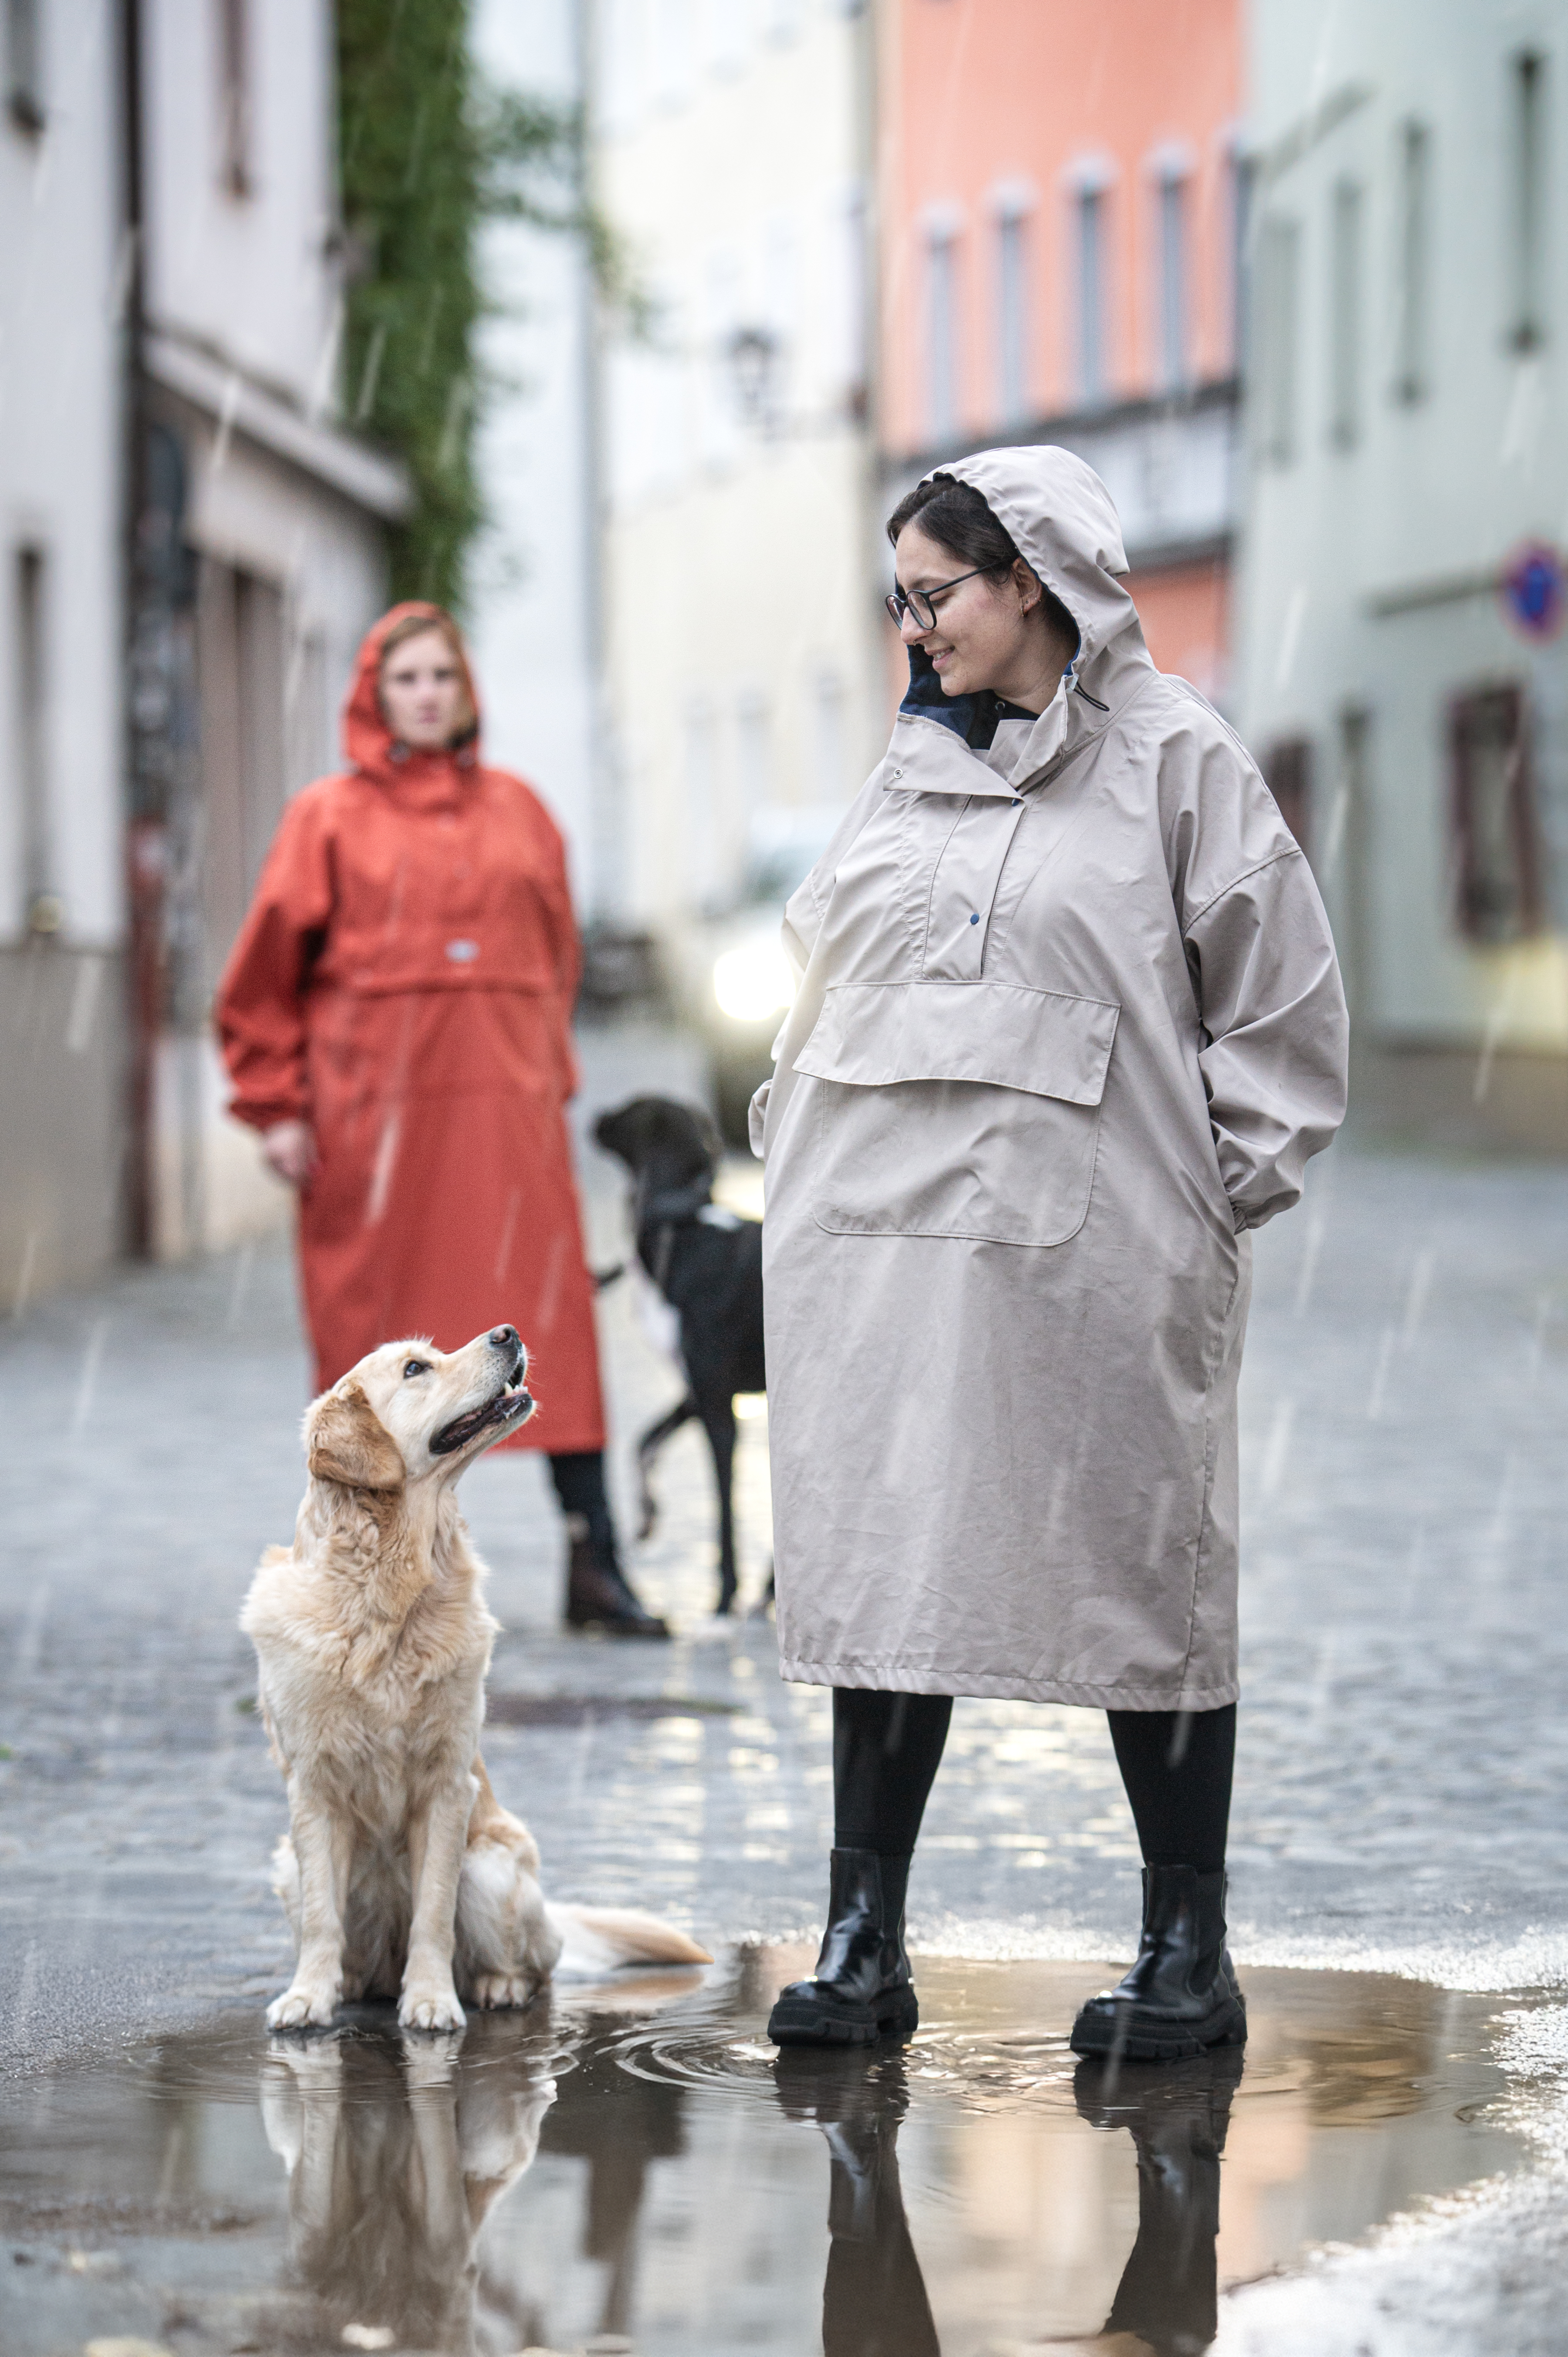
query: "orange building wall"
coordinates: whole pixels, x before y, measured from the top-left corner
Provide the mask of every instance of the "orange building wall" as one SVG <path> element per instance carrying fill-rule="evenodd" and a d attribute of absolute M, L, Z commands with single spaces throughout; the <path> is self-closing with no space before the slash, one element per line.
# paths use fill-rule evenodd
<path fill-rule="evenodd" d="M 1160 391 L 1157 188 L 1150 159 L 1166 145 L 1188 150 L 1188 367 L 1197 382 L 1230 375 L 1233 361 L 1231 137 L 1240 102 L 1240 0 L 883 0 L 879 168 L 882 224 L 883 437 L 887 449 L 908 454 L 931 448 L 926 364 L 926 225 L 932 209 L 956 209 L 960 439 L 973 440 L 1000 425 L 996 361 L 994 203 L 998 184 L 1031 183 L 1035 197 L 1027 228 L 1028 414 L 1038 418 L 1077 406 L 1073 199 L 1063 176 L 1084 155 L 1101 154 L 1114 171 L 1107 193 L 1106 395 L 1114 401 Z"/>

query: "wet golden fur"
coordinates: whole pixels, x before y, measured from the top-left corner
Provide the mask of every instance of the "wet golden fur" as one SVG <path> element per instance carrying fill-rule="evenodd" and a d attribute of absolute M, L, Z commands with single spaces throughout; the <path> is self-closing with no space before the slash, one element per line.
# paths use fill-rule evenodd
<path fill-rule="evenodd" d="M 241 1618 L 258 1654 L 261 1712 L 288 1792 L 291 1832 L 276 1851 L 274 1880 L 295 1935 L 296 1963 L 292 1986 L 267 2009 L 273 2029 L 328 2024 L 342 2000 L 396 1996 L 404 2027 L 451 2030 L 464 2023 L 463 2007 L 525 2005 L 550 1975 L 574 1927 L 588 1933 L 597 1962 L 705 1962 L 703 1950 L 649 1916 L 548 1908 L 538 1882 L 539 1852 L 527 1828 L 498 1803 L 478 1751 L 486 1677 L 496 1625 L 482 1600 L 483 1570 L 455 1501 L 456 1480 L 489 1444 L 524 1421 L 532 1405 L 510 1384 L 527 1366 L 521 1346 L 484 1336 L 448 1355 L 422 1341 L 391 1343 L 369 1356 L 307 1410 L 304 1434 L 309 1478 L 291 1547 L 266 1550 Z M 478 1411 L 492 1419 L 445 1455 L 431 1444 Z"/>

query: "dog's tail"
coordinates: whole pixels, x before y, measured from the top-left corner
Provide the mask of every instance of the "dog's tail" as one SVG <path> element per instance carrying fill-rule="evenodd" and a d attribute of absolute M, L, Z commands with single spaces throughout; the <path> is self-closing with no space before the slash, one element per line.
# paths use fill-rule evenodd
<path fill-rule="evenodd" d="M 566 1975 L 595 1978 L 628 1964 L 701 1964 L 712 1962 L 711 1954 L 672 1926 L 641 1910 L 582 1907 L 547 1903 L 546 1915 L 564 1944 L 556 1970 Z"/>

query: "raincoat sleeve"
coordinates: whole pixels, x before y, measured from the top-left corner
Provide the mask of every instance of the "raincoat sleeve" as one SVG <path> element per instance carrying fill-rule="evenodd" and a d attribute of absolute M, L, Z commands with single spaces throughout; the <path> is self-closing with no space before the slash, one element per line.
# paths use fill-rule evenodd
<path fill-rule="evenodd" d="M 331 838 L 318 800 L 307 791 L 287 808 L 263 868 L 252 903 L 231 953 L 216 994 L 214 1011 L 220 1046 L 233 1088 L 229 1109 L 235 1118 L 263 1132 L 281 1121 L 307 1117 L 306 993 L 311 970 L 325 942 L 334 907 Z"/>
<path fill-rule="evenodd" d="M 1193 911 L 1183 926 L 1206 1041 L 1198 1056 L 1220 1170 L 1238 1231 L 1257 1227 L 1300 1199 L 1306 1160 L 1329 1144 L 1346 1112 L 1348 1032 L 1346 1005 L 1328 922 L 1306 859 L 1289 841 Z"/>

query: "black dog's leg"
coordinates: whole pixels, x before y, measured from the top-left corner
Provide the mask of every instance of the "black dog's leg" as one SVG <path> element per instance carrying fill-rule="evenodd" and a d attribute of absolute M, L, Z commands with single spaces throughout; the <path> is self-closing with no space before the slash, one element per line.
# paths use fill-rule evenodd
<path fill-rule="evenodd" d="M 710 1404 L 701 1411 L 713 1455 L 718 1492 L 720 1529 L 720 1587 L 717 1612 L 723 1616 L 731 1610 L 737 1587 L 733 1504 L 733 1476 L 736 1427 L 732 1404 L 727 1397 Z"/>
<path fill-rule="evenodd" d="M 639 1541 L 648 1539 L 656 1525 L 657 1503 L 652 1491 L 650 1477 L 654 1462 L 667 1441 L 699 1412 L 696 1399 L 688 1392 L 671 1411 L 646 1429 L 637 1446 L 637 1461 L 639 1488 Z"/>

